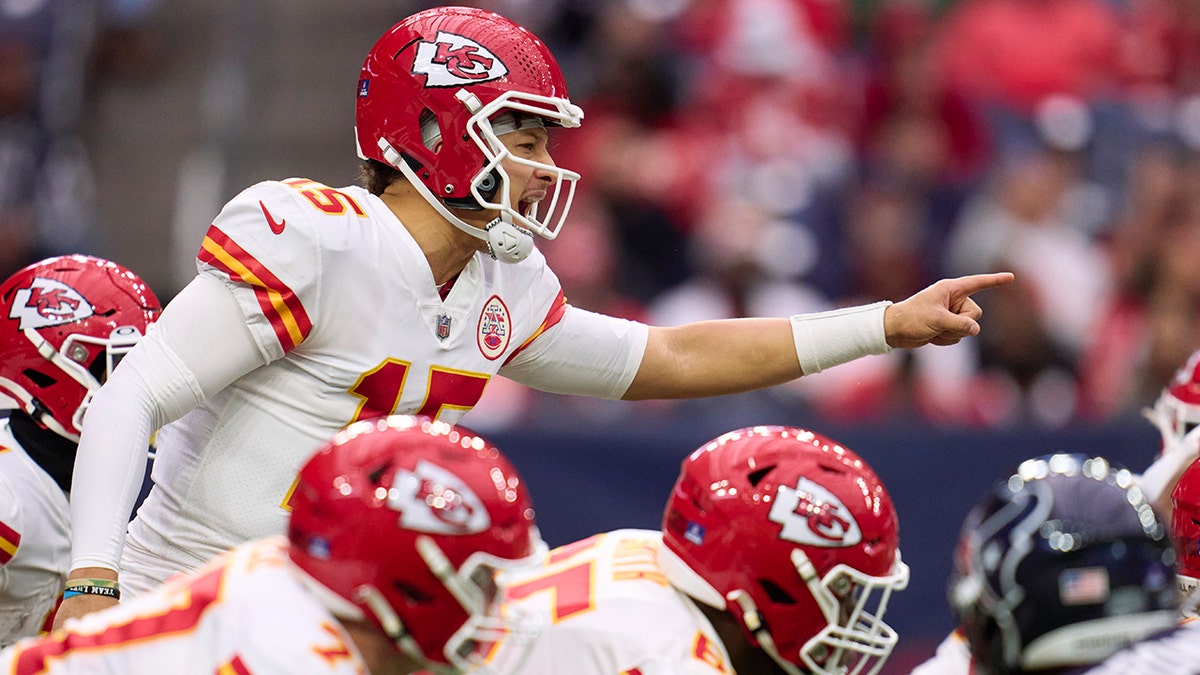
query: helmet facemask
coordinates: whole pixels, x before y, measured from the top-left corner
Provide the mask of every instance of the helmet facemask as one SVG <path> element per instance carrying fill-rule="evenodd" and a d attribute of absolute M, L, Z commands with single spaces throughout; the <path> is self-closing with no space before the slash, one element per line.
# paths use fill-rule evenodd
<path fill-rule="evenodd" d="M 845 564 L 834 565 L 823 579 L 819 577 L 815 567 L 802 550 L 796 548 L 791 555 L 792 561 L 826 620 L 826 627 L 806 642 L 798 654 L 806 669 L 802 670 L 781 655 L 750 594 L 741 590 L 731 592 L 727 599 L 729 608 L 738 608 L 744 626 L 758 642 L 760 647 L 789 675 L 801 675 L 806 672 L 816 675 L 872 675 L 880 669 L 893 650 L 898 639 L 897 632 L 882 620 L 892 593 L 907 588 L 910 568 L 897 556 L 891 574 L 881 577 L 867 575 Z"/>
<path fill-rule="evenodd" d="M 136 344 L 143 336 L 136 326 L 120 326 L 113 330 L 107 339 L 80 333 L 71 333 L 58 350 L 34 328 L 25 328 L 21 332 L 39 354 L 82 387 L 85 391 L 83 398 L 73 413 L 71 422 L 75 430 L 81 430 L 84 416 L 95 394 L 112 373 L 118 363 Z M 0 378 L 5 389 L 16 395 L 23 409 L 41 424 L 63 437 L 79 442 L 79 432 L 67 428 L 61 423 L 29 392 L 19 385 Z M 103 361 L 99 355 L 92 359 L 92 347 L 100 346 L 103 350 Z M 96 373 L 88 369 L 89 362 L 99 366 L 103 363 L 103 369 Z"/>
<path fill-rule="evenodd" d="M 483 208 L 499 211 L 501 219 L 550 240 L 556 238 L 566 218 L 573 200 L 580 174 L 552 165 L 514 156 L 499 137 L 508 133 L 529 127 L 527 120 L 532 120 L 536 126 L 544 126 L 546 122 L 563 127 L 578 126 L 583 111 L 566 101 L 510 91 L 475 111 L 467 123 L 467 133 L 488 161 L 471 183 L 471 193 Z M 550 189 L 549 199 L 530 204 L 522 211 L 511 203 L 511 180 L 503 164 L 505 160 L 554 176 Z M 483 189 L 494 171 L 500 178 L 499 189 L 493 191 Z M 469 94 L 464 103 L 470 107 L 479 103 Z M 554 111 L 548 114 L 546 106 L 552 106 Z"/>

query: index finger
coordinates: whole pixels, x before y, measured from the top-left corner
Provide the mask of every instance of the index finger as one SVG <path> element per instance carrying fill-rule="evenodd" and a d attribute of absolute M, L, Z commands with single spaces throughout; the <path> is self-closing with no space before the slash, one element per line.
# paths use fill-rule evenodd
<path fill-rule="evenodd" d="M 951 291 L 968 295 L 968 296 L 980 291 L 1010 283 L 1016 278 L 1012 272 L 998 272 L 963 276 L 951 280 Z"/>

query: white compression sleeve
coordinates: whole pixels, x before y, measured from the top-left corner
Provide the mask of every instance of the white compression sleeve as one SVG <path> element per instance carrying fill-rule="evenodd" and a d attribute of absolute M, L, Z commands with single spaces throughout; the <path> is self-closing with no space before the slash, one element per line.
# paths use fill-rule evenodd
<path fill-rule="evenodd" d="M 589 396 L 615 400 L 622 397 L 637 373 L 646 347 L 648 327 L 644 324 L 594 313 L 568 305 L 561 321 L 540 336 L 515 358 L 500 370 L 500 374 L 529 387 L 554 393 Z"/>
<path fill-rule="evenodd" d="M 803 374 L 810 375 L 831 367 L 854 360 L 863 356 L 889 353 L 892 348 L 887 344 L 884 328 L 884 313 L 890 302 L 884 301 L 868 305 L 845 308 L 817 313 L 790 316 L 795 347 Z"/>
<path fill-rule="evenodd" d="M 89 405 L 75 466 L 71 497 L 72 539 L 72 567 L 95 566 L 117 569 L 130 512 L 140 487 L 149 439 L 154 431 L 186 413 L 242 374 L 266 362 L 245 325 L 235 300 L 218 280 L 198 277 L 168 305 L 161 318 L 151 326 L 147 336 L 126 356 Z"/>

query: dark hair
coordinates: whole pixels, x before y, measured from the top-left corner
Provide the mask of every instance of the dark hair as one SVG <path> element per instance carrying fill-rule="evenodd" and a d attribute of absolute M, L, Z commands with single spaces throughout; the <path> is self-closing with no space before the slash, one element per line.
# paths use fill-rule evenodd
<path fill-rule="evenodd" d="M 373 159 L 368 159 L 359 164 L 358 177 L 360 184 L 372 194 L 377 196 L 381 195 L 392 182 L 403 177 L 401 172 L 388 165 Z"/>

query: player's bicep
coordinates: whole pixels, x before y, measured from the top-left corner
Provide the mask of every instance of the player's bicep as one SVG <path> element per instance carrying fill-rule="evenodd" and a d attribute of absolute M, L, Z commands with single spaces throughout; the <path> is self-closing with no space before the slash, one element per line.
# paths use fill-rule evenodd
<path fill-rule="evenodd" d="M 155 326 L 164 342 L 177 357 L 181 365 L 193 376 L 206 397 L 211 396 L 241 376 L 270 361 L 271 353 L 255 337 L 247 326 L 242 311 L 231 290 L 217 279 L 202 275 L 197 277 L 170 302 Z"/>
<path fill-rule="evenodd" d="M 538 337 L 500 370 L 500 374 L 529 387 L 555 393 L 590 396 L 618 400 L 624 394 L 637 371 L 646 345 L 647 327 L 640 323 L 607 316 L 567 306 L 561 321 Z"/>

